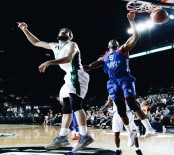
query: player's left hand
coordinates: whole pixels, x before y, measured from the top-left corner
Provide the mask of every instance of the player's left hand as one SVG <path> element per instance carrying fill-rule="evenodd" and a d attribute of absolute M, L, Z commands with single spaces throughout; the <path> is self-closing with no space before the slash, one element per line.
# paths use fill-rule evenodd
<path fill-rule="evenodd" d="M 43 63 L 38 67 L 40 72 L 43 73 L 44 73 L 46 69 L 49 65 L 49 62 L 47 61 Z"/>

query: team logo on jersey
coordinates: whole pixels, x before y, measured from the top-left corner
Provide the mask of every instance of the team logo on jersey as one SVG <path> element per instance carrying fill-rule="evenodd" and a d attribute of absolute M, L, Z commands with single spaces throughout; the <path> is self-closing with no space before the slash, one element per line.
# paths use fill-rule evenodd
<path fill-rule="evenodd" d="M 107 63 L 107 65 L 109 68 L 113 68 L 118 67 L 118 65 L 122 62 L 120 60 L 118 61 L 114 61 Z"/>

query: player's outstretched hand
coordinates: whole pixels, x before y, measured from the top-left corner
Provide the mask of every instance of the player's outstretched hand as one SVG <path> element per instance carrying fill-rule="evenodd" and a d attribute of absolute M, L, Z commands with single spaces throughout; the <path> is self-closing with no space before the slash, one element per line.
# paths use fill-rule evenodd
<path fill-rule="evenodd" d="M 29 27 L 28 26 L 26 23 L 22 22 L 17 22 L 18 26 L 21 30 L 25 30 Z"/>

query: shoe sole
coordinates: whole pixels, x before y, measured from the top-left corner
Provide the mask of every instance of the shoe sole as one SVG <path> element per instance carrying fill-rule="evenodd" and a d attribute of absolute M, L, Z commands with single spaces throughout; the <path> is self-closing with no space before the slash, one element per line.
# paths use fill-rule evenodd
<path fill-rule="evenodd" d="M 157 136 L 157 133 L 153 134 L 144 135 L 145 138 L 154 137 L 152 136 Z"/>
<path fill-rule="evenodd" d="M 51 146 L 47 146 L 44 148 L 48 150 L 52 150 L 65 146 L 70 145 L 70 143 L 68 142 L 64 143 L 62 143 L 57 145 Z"/>
<path fill-rule="evenodd" d="M 75 152 L 83 150 L 84 148 L 93 142 L 94 142 L 94 139 L 93 139 L 80 148 L 75 150 L 72 149 L 72 152 Z"/>

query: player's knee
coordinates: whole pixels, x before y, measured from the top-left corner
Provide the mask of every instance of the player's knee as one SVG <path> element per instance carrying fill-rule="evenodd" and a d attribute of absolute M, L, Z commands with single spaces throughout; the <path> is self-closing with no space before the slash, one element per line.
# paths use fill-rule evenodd
<path fill-rule="evenodd" d="M 81 107 L 82 102 L 82 98 L 81 98 L 77 95 L 72 93 L 68 94 L 70 95 L 70 102 L 73 112 L 75 112 L 82 109 L 82 105 Z"/>
<path fill-rule="evenodd" d="M 126 110 L 124 111 L 123 109 L 122 111 L 118 111 L 118 113 L 120 116 L 121 117 L 125 117 L 126 115 Z"/>
<path fill-rule="evenodd" d="M 134 111 L 135 112 L 141 109 L 140 108 L 139 106 L 138 106 L 134 97 L 129 97 L 127 98 L 126 99 L 127 103 L 130 109 Z"/>
<path fill-rule="evenodd" d="M 72 104 L 72 108 L 73 112 L 75 112 L 82 109 L 82 108 L 81 104 L 77 103 L 73 105 Z"/>
<path fill-rule="evenodd" d="M 71 114 L 72 112 L 72 110 L 70 104 L 70 100 L 67 96 L 67 98 L 63 98 L 63 102 L 62 111 L 63 114 Z"/>
<path fill-rule="evenodd" d="M 115 103 L 117 106 L 118 113 L 120 116 L 121 117 L 125 117 L 126 115 L 126 108 L 125 101 L 123 100 L 119 100 L 115 101 Z"/>

